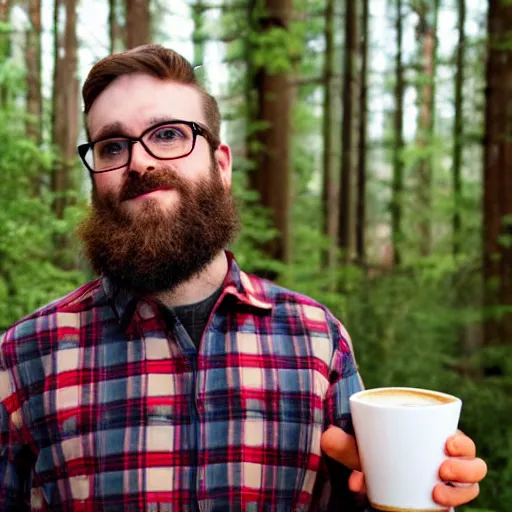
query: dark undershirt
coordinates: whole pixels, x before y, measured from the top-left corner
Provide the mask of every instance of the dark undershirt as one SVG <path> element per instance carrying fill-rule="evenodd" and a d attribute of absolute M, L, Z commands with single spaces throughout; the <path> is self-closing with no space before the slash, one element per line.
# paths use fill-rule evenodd
<path fill-rule="evenodd" d="M 198 350 L 202 335 L 208 321 L 211 312 L 222 292 L 222 286 L 211 295 L 205 299 L 197 303 L 169 308 L 162 306 L 167 322 L 172 321 L 172 316 L 171 311 L 177 317 L 189 335 Z"/>

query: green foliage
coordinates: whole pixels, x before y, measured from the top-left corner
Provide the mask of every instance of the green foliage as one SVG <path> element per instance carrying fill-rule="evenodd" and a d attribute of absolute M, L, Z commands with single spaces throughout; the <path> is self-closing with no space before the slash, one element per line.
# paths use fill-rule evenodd
<path fill-rule="evenodd" d="M 274 27 L 258 33 L 252 32 L 250 36 L 253 49 L 251 56 L 253 64 L 256 68 L 263 67 L 271 74 L 276 74 L 291 71 L 294 62 L 300 57 L 304 50 L 304 23 L 290 23 L 289 28 Z"/>
<path fill-rule="evenodd" d="M 23 111 L 9 101 L 0 110 L 0 173 L 2 180 L 0 191 L 0 332 L 24 315 L 68 292 L 84 280 L 82 273 L 61 270 L 52 263 L 53 249 L 52 242 L 55 232 L 70 232 L 70 222 L 56 219 L 51 209 L 52 197 L 41 185 L 48 180 L 53 160 L 51 151 L 41 149 L 25 136 L 25 120 Z M 0 69 L 1 87 L 8 90 L 7 98 L 15 98 L 20 94 L 19 71 L 6 71 L 6 67 L 11 68 L 11 63 L 5 63 Z"/>

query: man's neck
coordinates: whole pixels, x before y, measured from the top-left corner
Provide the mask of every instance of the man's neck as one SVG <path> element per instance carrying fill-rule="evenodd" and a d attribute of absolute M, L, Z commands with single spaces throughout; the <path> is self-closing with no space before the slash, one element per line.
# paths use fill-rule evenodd
<path fill-rule="evenodd" d="M 222 285 L 228 270 L 228 262 L 224 250 L 216 256 L 212 262 L 208 265 L 199 273 L 169 292 L 160 292 L 153 297 L 169 308 L 200 302 L 211 295 Z"/>

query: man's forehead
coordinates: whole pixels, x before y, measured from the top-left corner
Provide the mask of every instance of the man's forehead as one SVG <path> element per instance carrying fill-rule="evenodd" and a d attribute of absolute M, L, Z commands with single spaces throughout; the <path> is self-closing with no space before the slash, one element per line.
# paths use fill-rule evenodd
<path fill-rule="evenodd" d="M 136 136 L 144 129 L 154 124 L 173 119 L 178 119 L 206 124 L 200 91 L 192 86 L 155 78 L 147 75 L 127 75 L 119 78 L 107 87 L 98 97 L 93 104 L 87 116 L 87 123 L 91 138 L 96 139 L 100 138 L 103 132 L 117 132 Z"/>
<path fill-rule="evenodd" d="M 120 136 L 124 135 L 129 136 L 138 136 L 143 131 L 153 126 L 163 123 L 175 120 L 183 120 L 187 121 L 189 119 L 181 119 L 180 117 L 169 114 L 168 115 L 154 116 L 145 121 L 141 121 L 140 126 L 144 127 L 137 132 L 129 123 L 126 124 L 119 121 L 103 124 L 92 133 L 91 134 L 91 140 L 97 140 L 115 136 Z"/>

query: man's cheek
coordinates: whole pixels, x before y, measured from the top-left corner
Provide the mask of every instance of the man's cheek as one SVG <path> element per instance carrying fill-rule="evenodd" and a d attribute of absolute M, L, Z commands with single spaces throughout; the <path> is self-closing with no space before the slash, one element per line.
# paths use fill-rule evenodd
<path fill-rule="evenodd" d="M 120 191 L 122 184 L 122 179 L 118 172 L 114 171 L 104 173 L 100 173 L 93 175 L 93 185 L 97 190 L 100 195 L 104 195 L 106 193 L 116 193 L 116 194 Z"/>
<path fill-rule="evenodd" d="M 104 199 L 108 197 L 110 201 L 113 199 L 118 202 L 121 190 L 122 185 L 120 182 L 116 183 L 111 180 L 101 178 L 97 178 L 97 179 L 93 181 L 93 193 L 96 197 L 100 199 Z"/>

